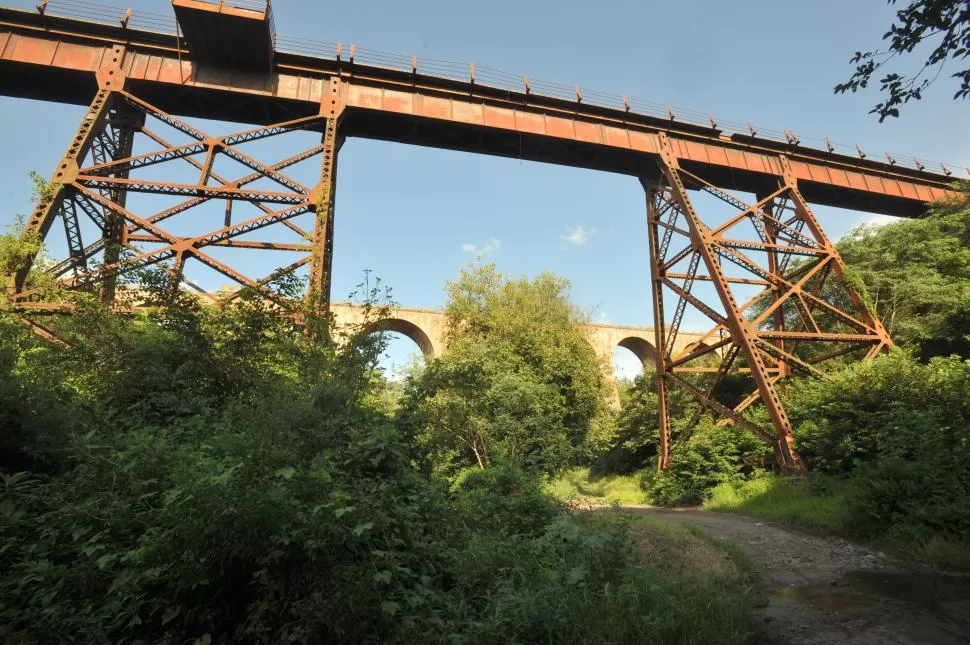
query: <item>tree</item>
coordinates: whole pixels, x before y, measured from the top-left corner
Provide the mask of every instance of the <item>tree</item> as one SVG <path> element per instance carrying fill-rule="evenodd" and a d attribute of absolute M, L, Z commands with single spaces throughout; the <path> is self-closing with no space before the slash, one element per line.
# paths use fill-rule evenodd
<path fill-rule="evenodd" d="M 436 469 L 449 474 L 468 466 L 487 468 L 496 456 L 510 462 L 552 472 L 569 464 L 577 452 L 607 428 L 603 403 L 604 386 L 602 368 L 581 327 L 584 318 L 568 300 L 568 282 L 547 272 L 533 279 L 505 277 L 491 264 L 461 271 L 458 279 L 445 285 L 449 301 L 446 306 L 448 351 L 409 382 L 401 417 L 426 448 Z"/>
<path fill-rule="evenodd" d="M 840 241 L 839 247 L 844 259 L 864 284 L 878 315 L 899 346 L 912 349 L 923 359 L 955 353 L 970 359 L 970 207 L 970 201 L 965 198 L 935 205 L 925 219 L 903 221 L 880 227 L 862 227 Z"/>
<path fill-rule="evenodd" d="M 887 72 L 880 82 L 885 99 L 869 112 L 878 114 L 881 123 L 888 116 L 898 117 L 901 105 L 911 100 L 921 100 L 925 90 L 937 80 L 947 61 L 964 61 L 970 54 L 970 4 L 965 0 L 911 0 L 906 7 L 896 12 L 896 20 L 882 38 L 889 43 L 885 50 L 857 51 L 850 62 L 856 65 L 856 70 L 846 82 L 836 85 L 835 93 L 855 92 L 867 87 L 874 74 L 894 59 L 913 52 L 919 47 L 931 47 L 920 69 L 913 73 Z M 953 98 L 970 98 L 970 65 L 951 74 L 952 78 L 959 79 L 960 84 Z M 898 0 L 888 0 L 894 6 Z"/>

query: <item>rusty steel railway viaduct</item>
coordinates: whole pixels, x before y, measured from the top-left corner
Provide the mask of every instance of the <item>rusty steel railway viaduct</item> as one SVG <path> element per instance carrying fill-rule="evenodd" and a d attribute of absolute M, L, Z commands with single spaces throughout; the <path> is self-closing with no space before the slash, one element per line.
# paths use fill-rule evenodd
<path fill-rule="evenodd" d="M 843 260 L 815 217 L 810 203 L 903 217 L 920 217 L 928 202 L 948 197 L 951 171 L 940 164 L 844 152 L 826 141 L 825 149 L 803 146 L 794 133 L 770 134 L 627 99 L 545 84 L 480 68 L 388 56 L 351 47 L 288 42 L 275 34 L 269 0 L 173 0 L 175 18 L 94 12 L 90 2 L 48 0 L 32 11 L 0 9 L 0 94 L 83 105 L 87 111 L 28 220 L 25 233 L 48 238 L 56 221 L 63 225 L 68 248 L 58 263 L 40 265 L 30 256 L 8 280 L 4 306 L 40 331 L 39 315 L 66 308 L 33 284 L 31 271 L 46 270 L 66 289 L 91 289 L 113 302 L 117 276 L 155 264 L 192 287 L 185 263 L 198 263 L 276 301 L 281 297 L 267 286 L 275 277 L 309 267 L 309 297 L 329 309 L 337 156 L 346 137 L 361 137 L 531 160 L 625 174 L 637 178 L 645 190 L 661 426 L 661 469 L 669 462 L 668 390 L 682 387 L 712 413 L 746 428 L 774 447 L 780 466 L 791 471 L 803 470 L 780 394 L 791 373 L 824 374 L 826 361 L 842 356 L 872 357 L 892 346 L 889 334 L 845 278 Z M 266 276 L 246 275 L 246 263 L 221 260 L 228 249 L 287 251 L 300 258 Z M 318 133 L 314 145 L 283 159 L 262 159 L 256 143 L 295 132 Z M 686 346 L 676 341 L 687 306 L 705 315 L 712 325 L 703 342 Z M 750 395 L 729 408 L 716 398 L 718 385 L 732 372 L 750 377 Z M 190 117 L 252 124 L 235 133 L 212 135 L 187 122 Z M 298 182 L 288 170 L 309 160 L 316 168 L 314 182 Z M 217 223 L 198 229 L 205 218 L 185 215 L 221 203 Z M 756 423 L 745 411 L 759 401 L 767 411 L 771 426 Z M 164 209 L 141 208 L 145 194 L 169 199 Z M 731 213 L 714 221 L 706 202 Z M 218 172 L 229 159 L 240 173 Z"/>

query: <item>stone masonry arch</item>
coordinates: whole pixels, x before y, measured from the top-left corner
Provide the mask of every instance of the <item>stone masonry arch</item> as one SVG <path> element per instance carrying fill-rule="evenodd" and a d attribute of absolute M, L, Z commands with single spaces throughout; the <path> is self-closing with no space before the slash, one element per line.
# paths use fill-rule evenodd
<path fill-rule="evenodd" d="M 366 324 L 368 331 L 375 332 L 383 331 L 396 332 L 408 337 L 417 344 L 425 358 L 429 359 L 439 355 L 444 348 L 446 317 L 442 312 L 430 309 L 410 308 L 396 308 L 391 310 L 387 318 L 372 323 L 365 319 L 366 310 L 361 306 L 346 302 L 338 302 L 331 305 L 331 310 L 338 332 L 342 330 L 349 331 Z"/>
<path fill-rule="evenodd" d="M 426 332 L 413 322 L 400 318 L 385 318 L 374 323 L 368 326 L 369 333 L 382 332 L 395 332 L 404 335 L 415 343 L 419 348 L 426 360 L 435 356 L 435 348 L 434 344 Z"/>
<path fill-rule="evenodd" d="M 646 327 L 627 327 L 603 324 L 591 324 L 584 327 L 587 337 L 597 356 L 608 379 L 612 381 L 614 377 L 613 353 L 616 347 L 621 346 L 630 350 L 649 368 L 656 356 L 654 329 Z M 419 308 L 395 308 L 390 311 L 388 318 L 373 324 L 372 331 L 391 331 L 401 333 L 415 342 L 427 359 L 437 356 L 446 348 L 445 340 L 446 315 L 438 310 Z M 365 324 L 365 308 L 346 302 L 332 303 L 331 310 L 338 328 L 350 329 Z M 677 337 L 674 348 L 674 355 L 697 345 L 702 336 L 695 333 L 681 332 Z"/>
<path fill-rule="evenodd" d="M 622 347 L 629 350 L 638 358 L 645 369 L 652 364 L 656 357 L 656 349 L 653 343 L 639 336 L 629 336 L 620 340 L 617 344 L 618 347 Z"/>

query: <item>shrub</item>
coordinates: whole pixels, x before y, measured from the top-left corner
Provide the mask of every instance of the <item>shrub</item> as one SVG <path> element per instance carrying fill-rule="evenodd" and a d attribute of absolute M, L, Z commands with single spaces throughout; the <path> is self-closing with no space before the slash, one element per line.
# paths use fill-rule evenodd
<path fill-rule="evenodd" d="M 732 427 L 718 427 L 708 417 L 701 420 L 688 441 L 674 444 L 669 469 L 644 481 L 644 486 L 655 503 L 666 505 L 697 505 L 704 501 L 713 487 L 726 482 L 738 481 L 746 474 L 753 472 L 769 449 L 745 430 Z"/>

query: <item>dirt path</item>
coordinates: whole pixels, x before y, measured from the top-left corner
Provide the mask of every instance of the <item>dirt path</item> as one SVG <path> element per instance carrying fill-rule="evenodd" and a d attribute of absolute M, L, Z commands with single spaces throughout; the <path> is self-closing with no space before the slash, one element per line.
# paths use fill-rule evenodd
<path fill-rule="evenodd" d="M 744 551 L 753 568 L 767 603 L 760 609 L 761 617 L 786 645 L 822 645 L 837 644 L 866 645 L 970 645 L 970 579 L 911 570 L 874 550 L 833 537 L 821 537 L 742 515 L 691 510 L 673 510 L 650 508 L 629 508 L 631 512 L 656 516 L 672 522 L 695 525 L 709 535 L 734 542 Z"/>

